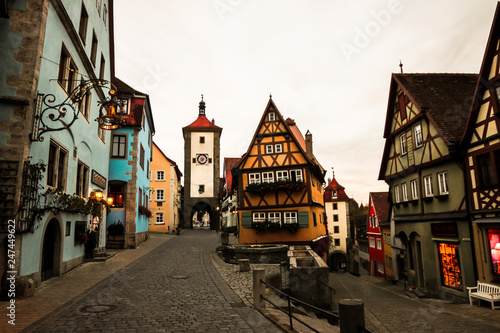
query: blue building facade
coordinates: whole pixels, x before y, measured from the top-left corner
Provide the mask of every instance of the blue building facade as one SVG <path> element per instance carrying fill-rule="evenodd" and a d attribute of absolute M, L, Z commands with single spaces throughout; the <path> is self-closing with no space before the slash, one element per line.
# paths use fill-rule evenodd
<path fill-rule="evenodd" d="M 119 79 L 115 78 L 114 83 L 117 89 L 118 107 L 122 122 L 120 128 L 112 131 L 109 170 L 109 183 L 108 198 L 112 198 L 111 209 L 107 219 L 108 229 L 108 246 L 134 248 L 148 238 L 149 234 L 148 227 L 151 214 L 149 210 L 150 192 L 150 163 L 152 159 L 152 137 L 155 132 L 149 96 L 134 89 Z M 120 232 L 116 232 L 118 226 L 118 230 L 123 230 L 123 239 L 120 243 L 111 245 L 110 239 L 116 236 L 121 237 Z"/>
<path fill-rule="evenodd" d="M 0 35 L 10 37 L 0 40 L 0 71 L 7 75 L 0 75 L 0 155 L 1 166 L 10 168 L 9 184 L 15 191 L 8 187 L 0 187 L 0 201 L 4 201 L 7 208 L 0 217 L 0 237 L 6 237 L 5 222 L 15 224 L 15 270 L 19 276 L 32 278 L 36 286 L 42 281 L 62 274 L 83 262 L 88 248 L 97 249 L 105 246 L 106 209 L 99 194 L 107 192 L 110 139 L 110 132 L 100 128 L 95 119 L 99 116 L 102 103 L 109 99 L 110 83 L 114 73 L 113 62 L 113 1 L 39 1 L 9 1 L 1 11 L 6 13 L 0 28 Z M 4 271 L 6 255 L 1 254 L 0 272 Z"/>

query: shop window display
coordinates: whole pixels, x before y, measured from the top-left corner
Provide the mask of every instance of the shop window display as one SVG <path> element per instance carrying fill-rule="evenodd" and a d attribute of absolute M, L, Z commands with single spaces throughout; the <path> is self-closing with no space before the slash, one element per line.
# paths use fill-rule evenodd
<path fill-rule="evenodd" d="M 500 229 L 488 229 L 488 235 L 490 247 L 490 252 L 492 265 L 493 275 L 493 280 L 500 281 Z"/>
<path fill-rule="evenodd" d="M 453 288 L 459 290 L 463 290 L 462 279 L 460 267 L 460 260 L 458 248 L 458 245 L 445 243 L 439 243 L 439 256 L 441 271 L 441 277 L 442 285 L 448 287 Z"/>

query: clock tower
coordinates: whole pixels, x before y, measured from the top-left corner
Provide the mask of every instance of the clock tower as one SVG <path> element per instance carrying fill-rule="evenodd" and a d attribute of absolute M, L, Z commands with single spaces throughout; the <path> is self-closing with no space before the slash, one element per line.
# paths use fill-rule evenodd
<path fill-rule="evenodd" d="M 184 217 L 183 228 L 189 228 L 193 227 L 193 219 L 197 225 L 205 226 L 210 223 L 210 229 L 218 229 L 220 224 L 219 204 L 220 164 L 220 139 L 222 128 L 215 125 L 214 120 L 210 121 L 207 118 L 205 112 L 205 104 L 202 94 L 202 99 L 199 104 L 199 111 L 198 118 L 191 124 L 183 128 L 184 146 Z"/>

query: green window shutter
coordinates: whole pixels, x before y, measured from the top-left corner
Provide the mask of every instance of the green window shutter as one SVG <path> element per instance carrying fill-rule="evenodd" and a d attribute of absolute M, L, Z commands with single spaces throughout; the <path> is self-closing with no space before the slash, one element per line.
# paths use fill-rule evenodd
<path fill-rule="evenodd" d="M 241 215 L 241 226 L 245 228 L 251 228 L 252 226 L 252 214 L 249 212 L 242 212 Z"/>
<path fill-rule="evenodd" d="M 299 227 L 303 227 L 305 228 L 309 227 L 309 218 L 308 211 L 298 211 L 298 219 Z"/>

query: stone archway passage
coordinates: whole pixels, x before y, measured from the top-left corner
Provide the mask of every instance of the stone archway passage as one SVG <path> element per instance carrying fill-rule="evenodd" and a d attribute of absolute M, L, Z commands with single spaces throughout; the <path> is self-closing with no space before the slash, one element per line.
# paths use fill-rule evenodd
<path fill-rule="evenodd" d="M 45 233 L 43 239 L 42 260 L 41 271 L 41 280 L 44 281 L 49 279 L 56 275 L 58 269 L 59 263 L 58 263 L 60 247 L 60 229 L 58 221 L 56 218 L 50 220 L 45 230 Z"/>
<path fill-rule="evenodd" d="M 195 226 L 195 224 L 192 220 L 196 218 L 196 214 L 198 214 L 198 212 L 207 212 L 204 214 L 208 214 L 208 220 L 209 225 L 205 225 L 204 223 L 200 223 L 198 226 L 206 227 L 210 226 L 210 229 L 214 229 L 214 224 L 210 222 L 214 221 L 213 212 L 212 208 L 208 203 L 204 202 L 197 202 L 193 207 L 191 213 L 191 221 L 194 223 L 191 225 Z M 206 219 L 205 216 L 204 219 Z"/>

